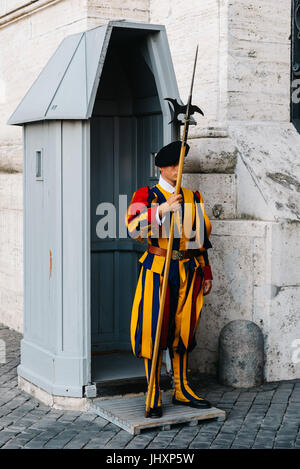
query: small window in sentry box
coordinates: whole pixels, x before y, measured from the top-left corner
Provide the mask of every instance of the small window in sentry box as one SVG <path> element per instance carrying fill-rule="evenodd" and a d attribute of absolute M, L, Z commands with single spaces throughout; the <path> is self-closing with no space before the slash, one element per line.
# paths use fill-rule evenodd
<path fill-rule="evenodd" d="M 150 178 L 157 179 L 159 178 L 159 172 L 157 166 L 155 164 L 155 158 L 157 154 L 157 153 L 152 152 L 150 155 Z"/>
<path fill-rule="evenodd" d="M 43 150 L 41 149 L 42 150 L 37 150 L 35 151 L 36 159 L 36 172 L 35 177 L 36 175 L 36 180 L 43 180 Z"/>

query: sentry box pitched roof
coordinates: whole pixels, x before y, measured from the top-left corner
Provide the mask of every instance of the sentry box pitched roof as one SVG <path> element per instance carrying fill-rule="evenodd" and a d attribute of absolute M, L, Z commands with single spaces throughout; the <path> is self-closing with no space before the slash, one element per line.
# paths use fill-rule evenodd
<path fill-rule="evenodd" d="M 150 38 L 145 56 L 148 65 L 157 79 L 157 86 L 163 113 L 169 113 L 168 105 L 164 98 L 173 97 L 180 100 L 166 33 L 164 26 L 141 23 L 134 23 L 124 20 L 111 21 L 107 24 L 87 31 L 71 35 L 64 39 L 37 78 L 7 122 L 7 124 L 21 125 L 30 122 L 45 120 L 82 119 L 89 119 L 92 114 L 95 98 L 109 44 L 111 40 L 113 31 L 121 30 L 127 27 L 127 33 L 138 34 L 148 34 Z"/>

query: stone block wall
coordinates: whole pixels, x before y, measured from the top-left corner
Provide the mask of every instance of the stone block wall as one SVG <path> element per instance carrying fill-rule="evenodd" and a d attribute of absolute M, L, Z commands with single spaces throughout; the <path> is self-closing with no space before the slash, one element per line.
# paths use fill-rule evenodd
<path fill-rule="evenodd" d="M 116 0 L 86 0 L 87 8 L 87 30 L 92 28 L 108 22 L 107 21 L 124 19 L 139 22 L 149 23 L 149 10 L 150 0 L 122 0 L 124 1 Z"/>
<path fill-rule="evenodd" d="M 223 50 L 226 45 L 222 38 L 223 30 L 226 24 L 226 16 L 219 14 L 222 7 L 221 3 L 215 0 L 191 0 L 187 2 L 183 0 L 163 0 L 151 0 L 150 7 L 150 23 L 165 24 L 181 97 L 185 102 L 188 97 L 195 53 L 197 44 L 199 44 L 198 61 L 195 77 L 193 99 L 203 111 L 205 115 L 204 119 L 197 115 L 196 119 L 200 126 L 190 128 L 190 136 L 199 136 L 200 127 L 207 127 L 211 126 L 218 127 L 225 117 L 222 110 L 223 90 L 220 86 L 220 67 L 226 66 L 224 59 Z"/>
<path fill-rule="evenodd" d="M 285 0 L 275 1 L 269 0 L 260 1 L 238 0 L 223 2 L 228 4 L 228 120 L 253 120 L 284 121 L 289 122 L 290 118 L 289 106 L 290 98 L 290 45 L 291 23 L 291 0 Z"/>
<path fill-rule="evenodd" d="M 213 220 L 211 241 L 214 246 L 209 255 L 214 277 L 212 293 L 204 298 L 204 304 L 197 336 L 197 346 L 191 354 L 190 365 L 191 369 L 214 374 L 218 374 L 218 338 L 223 327 L 229 322 L 235 319 L 246 319 L 254 322 L 261 328 L 264 338 L 264 353 L 265 359 L 264 376 L 267 381 L 293 379 L 299 377 L 300 363 L 294 360 L 295 345 L 299 339 L 300 315 L 299 303 L 300 297 L 299 271 L 295 271 L 294 266 L 300 263 L 300 226 L 289 225 L 282 223 L 247 220 Z"/>

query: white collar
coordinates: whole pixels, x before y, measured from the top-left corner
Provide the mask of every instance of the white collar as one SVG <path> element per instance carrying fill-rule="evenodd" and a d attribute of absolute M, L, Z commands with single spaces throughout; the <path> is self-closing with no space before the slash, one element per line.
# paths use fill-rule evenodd
<path fill-rule="evenodd" d="M 158 184 L 165 190 L 168 192 L 173 193 L 175 192 L 175 187 L 174 187 L 169 183 L 160 175 Z"/>

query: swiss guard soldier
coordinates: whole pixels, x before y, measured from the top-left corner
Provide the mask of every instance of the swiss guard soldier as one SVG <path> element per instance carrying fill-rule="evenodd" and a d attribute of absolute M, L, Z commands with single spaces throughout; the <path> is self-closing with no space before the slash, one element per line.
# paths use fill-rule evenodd
<path fill-rule="evenodd" d="M 164 267 L 168 244 L 169 219 L 172 211 L 175 218 L 174 237 L 163 318 L 159 352 L 151 401 L 149 417 L 157 418 L 162 416 L 161 392 L 159 386 L 162 357 L 162 350 L 169 349 L 175 386 L 172 402 L 177 405 L 185 405 L 200 408 L 212 407 L 209 402 L 195 393 L 189 386 L 187 380 L 188 354 L 196 346 L 195 335 L 203 303 L 203 296 L 210 292 L 212 285 L 212 274 L 207 251 L 212 246 L 209 240 L 211 224 L 203 205 L 203 198 L 200 192 L 181 187 L 180 194 L 174 196 L 181 145 L 181 141 L 174 141 L 162 148 L 156 155 L 155 164 L 160 170 L 159 182 L 151 188 L 147 186 L 139 188 L 133 195 L 126 214 L 126 223 L 129 235 L 141 242 L 146 238 L 148 243 L 148 250 L 140 257 L 141 268 L 134 298 L 131 317 L 131 339 L 132 349 L 135 356 L 144 358 L 147 380 L 149 385 L 154 344 L 157 324 Z M 190 149 L 186 144 L 186 155 Z"/>

